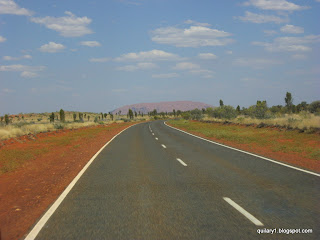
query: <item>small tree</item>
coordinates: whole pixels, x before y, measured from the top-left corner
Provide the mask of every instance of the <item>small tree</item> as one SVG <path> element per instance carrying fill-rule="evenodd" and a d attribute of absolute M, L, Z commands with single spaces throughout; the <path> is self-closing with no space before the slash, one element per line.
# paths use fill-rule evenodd
<path fill-rule="evenodd" d="M 50 116 L 50 124 L 52 121 L 53 123 L 55 119 L 55 115 L 52 111 L 52 114 Z"/>
<path fill-rule="evenodd" d="M 4 118 L 2 115 L 0 118 L 2 123 L 4 119 Z"/>
<path fill-rule="evenodd" d="M 103 121 L 104 117 L 104 116 L 102 112 L 99 114 L 101 114 L 101 118 Z"/>
<path fill-rule="evenodd" d="M 220 99 L 219 102 L 220 107 L 223 107 L 224 105 L 223 101 Z"/>
<path fill-rule="evenodd" d="M 59 111 L 60 115 L 60 120 L 61 122 L 65 122 L 65 113 L 63 109 L 60 109 L 60 113 Z"/>
<path fill-rule="evenodd" d="M 9 118 L 8 114 L 5 114 L 4 120 L 5 118 L 5 124 L 8 125 L 10 121 Z"/>
<path fill-rule="evenodd" d="M 134 115 L 133 116 L 133 111 L 130 109 L 129 108 L 128 115 L 130 119 L 133 119 Z"/>
<path fill-rule="evenodd" d="M 287 91 L 285 99 L 286 106 L 289 112 L 293 111 L 292 110 L 293 100 L 292 95 L 289 91 L 288 93 Z"/>
<path fill-rule="evenodd" d="M 88 121 L 90 121 L 90 115 L 87 116 Z"/>
<path fill-rule="evenodd" d="M 76 120 L 76 113 L 73 113 L 73 118 L 75 122 Z"/>
<path fill-rule="evenodd" d="M 79 121 L 83 122 L 83 113 L 79 113 Z"/>
<path fill-rule="evenodd" d="M 173 109 L 173 114 L 175 118 L 176 115 L 176 111 L 177 110 Z"/>
<path fill-rule="evenodd" d="M 136 111 L 134 112 L 136 119 L 137 117 L 137 112 Z"/>
<path fill-rule="evenodd" d="M 104 113 L 104 117 L 106 120 L 107 116 L 107 113 Z"/>
<path fill-rule="evenodd" d="M 238 105 L 236 109 L 238 113 L 239 115 L 241 111 L 240 109 L 240 106 Z"/>

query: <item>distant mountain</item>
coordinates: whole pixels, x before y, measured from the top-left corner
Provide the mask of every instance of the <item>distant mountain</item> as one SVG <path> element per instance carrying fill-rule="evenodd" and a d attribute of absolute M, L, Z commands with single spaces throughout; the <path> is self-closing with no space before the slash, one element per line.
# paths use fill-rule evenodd
<path fill-rule="evenodd" d="M 177 110 L 184 111 L 192 110 L 197 108 L 199 109 L 211 107 L 215 107 L 214 106 L 207 104 L 199 102 L 185 101 L 171 101 L 173 102 L 169 102 L 147 103 L 142 103 L 130 105 L 127 105 L 116 109 L 112 111 L 113 114 L 117 113 L 121 110 L 121 115 L 123 115 L 127 114 L 129 109 L 133 111 L 139 112 L 146 114 L 156 109 L 158 113 L 161 112 L 172 112 L 174 108 L 177 112 Z"/>

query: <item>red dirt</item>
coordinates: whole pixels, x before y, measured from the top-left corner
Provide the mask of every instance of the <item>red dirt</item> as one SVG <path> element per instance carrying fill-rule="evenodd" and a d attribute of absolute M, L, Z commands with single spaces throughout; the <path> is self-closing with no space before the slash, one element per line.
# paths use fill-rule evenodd
<path fill-rule="evenodd" d="M 316 172 L 320 172 L 320 161 L 302 156 L 302 154 L 296 153 L 274 152 L 270 148 L 266 147 L 262 147 L 257 145 L 253 143 L 249 145 L 250 144 L 243 144 L 237 143 L 227 140 L 221 139 L 217 139 L 212 137 L 208 137 L 203 134 L 196 132 L 187 130 L 187 129 L 179 127 L 179 129 L 188 132 L 206 139 L 210 140 L 239 149 L 243 150 L 262 156 L 266 157 L 286 163 L 309 170 Z M 291 141 L 289 140 L 278 140 L 280 142 Z M 311 141 L 310 146 L 314 145 Z"/>
<path fill-rule="evenodd" d="M 14 171 L 0 175 L 0 239 L 4 240 L 11 239 L 19 239 L 25 236 L 35 222 L 55 200 L 96 152 L 115 135 L 134 123 L 119 124 L 113 129 L 106 131 L 101 131 L 96 137 L 89 141 L 81 141 L 81 139 L 71 145 L 65 146 L 57 146 L 53 152 L 46 153 L 40 157 L 27 162 Z M 67 135 L 74 131 L 82 131 L 81 128 L 76 130 L 64 130 L 56 132 L 41 133 L 34 136 L 24 136 L 17 139 L 9 139 L 0 143 L 0 151 L 3 149 L 26 149 L 28 141 L 36 141 L 38 148 L 45 147 L 46 143 L 40 140 Z M 77 144 L 77 148 L 72 148 Z"/>

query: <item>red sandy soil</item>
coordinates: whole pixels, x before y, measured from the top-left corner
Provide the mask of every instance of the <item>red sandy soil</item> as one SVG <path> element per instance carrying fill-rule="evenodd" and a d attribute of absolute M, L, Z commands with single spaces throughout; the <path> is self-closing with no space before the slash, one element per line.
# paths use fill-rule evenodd
<path fill-rule="evenodd" d="M 262 156 L 276 160 L 280 162 L 287 163 L 290 165 L 303 168 L 304 169 L 309 170 L 320 173 L 320 161 L 315 159 L 311 159 L 304 156 L 300 153 L 295 153 L 275 152 L 270 149 L 271 148 L 258 146 L 258 145 L 253 143 L 249 144 L 245 144 L 237 143 L 227 140 L 221 139 L 217 139 L 212 137 L 208 137 L 203 134 L 196 132 L 187 130 L 187 129 L 179 127 L 182 130 L 212 141 L 220 143 L 229 146 L 246 151 Z M 291 141 L 289 140 L 277 140 L 280 142 Z M 270 131 L 277 131 L 277 129 L 270 129 Z M 310 146 L 314 147 L 311 141 Z M 244 127 L 243 125 L 238 127 Z M 178 128 L 175 125 L 174 127 Z"/>
<path fill-rule="evenodd" d="M 96 152 L 115 135 L 134 123 L 125 123 L 107 131 L 102 131 L 94 138 L 90 141 L 83 141 L 79 140 L 71 146 L 57 146 L 54 152 L 45 153 L 43 156 L 29 161 L 14 171 L 0 175 L 0 240 L 19 239 L 26 236 L 30 229 L 46 210 L 57 198 L 80 171 Z M 51 137 L 68 135 L 75 131 L 82 131 L 82 129 L 74 130 L 62 130 L 55 132 L 43 133 L 37 134 L 35 139 L 25 136 L 18 139 L 12 139 L 0 142 L 0 151 L 5 148 L 10 149 L 23 149 L 27 147 L 25 142 L 32 141 L 39 142 L 38 147 L 45 147 L 45 143 L 41 139 L 47 139 Z M 77 145 L 76 151 L 72 146 Z"/>

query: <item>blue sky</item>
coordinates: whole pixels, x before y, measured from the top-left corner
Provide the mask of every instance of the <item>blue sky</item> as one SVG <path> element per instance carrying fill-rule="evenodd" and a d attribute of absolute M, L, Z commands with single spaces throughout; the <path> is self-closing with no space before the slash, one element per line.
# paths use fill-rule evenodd
<path fill-rule="evenodd" d="M 107 112 L 124 105 L 145 102 L 187 100 L 203 102 L 218 106 L 219 99 L 223 99 L 225 104 L 248 107 L 258 100 L 266 100 L 269 106 L 283 104 L 286 91 L 292 92 L 295 104 L 305 101 L 310 102 L 320 99 L 320 72 L 319 50 L 320 42 L 319 24 L 320 16 L 320 0 L 244 0 L 240 1 L 186 0 L 106 0 L 84 1 L 70 0 L 66 1 L 42 0 L 0 0 L 0 115 L 7 113 L 47 112 L 56 111 L 60 109 L 80 111 Z"/>

